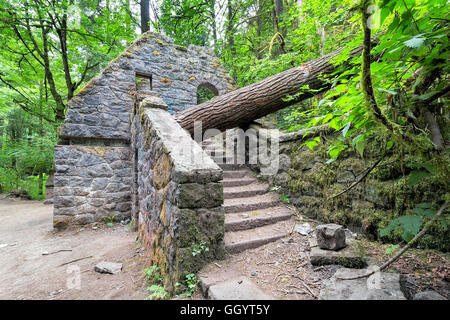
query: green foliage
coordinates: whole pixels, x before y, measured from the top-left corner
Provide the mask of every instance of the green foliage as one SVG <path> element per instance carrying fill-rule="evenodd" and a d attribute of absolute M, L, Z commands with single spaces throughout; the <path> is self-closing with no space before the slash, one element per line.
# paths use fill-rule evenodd
<path fill-rule="evenodd" d="M 198 284 L 199 284 L 199 280 L 195 274 L 191 273 L 186 275 L 185 281 L 187 289 L 186 295 L 189 297 L 191 297 L 197 288 Z"/>
<path fill-rule="evenodd" d="M 192 44 L 205 46 L 210 44 L 209 40 L 209 36 L 212 35 L 211 24 L 215 23 L 214 18 L 211 14 L 211 11 L 214 11 L 214 1 L 210 0 L 162 0 L 160 6 L 161 16 L 159 20 L 155 25 L 156 28 L 163 29 L 167 35 L 174 39 L 177 44 L 184 45 Z"/>
<path fill-rule="evenodd" d="M 144 269 L 144 275 L 148 283 L 155 284 L 161 284 L 163 280 L 163 279 L 160 273 L 160 267 L 154 265 L 150 267 Z"/>
<path fill-rule="evenodd" d="M 416 215 L 406 215 L 392 220 L 388 226 L 380 231 L 380 236 L 383 237 L 389 233 L 398 229 L 403 230 L 402 237 L 404 241 L 408 242 L 419 232 L 422 225 L 425 219 L 430 219 L 434 217 L 437 212 L 431 203 L 418 203 L 412 211 Z M 446 229 L 446 219 L 440 220 Z"/>
<path fill-rule="evenodd" d="M 413 170 L 409 175 L 408 180 L 408 184 L 410 187 L 413 186 L 422 180 L 430 175 L 427 171 L 421 170 Z"/>
<path fill-rule="evenodd" d="M 118 216 L 115 214 L 112 215 L 104 216 L 100 219 L 109 227 L 112 227 L 114 224 L 113 223 L 115 219 Z"/>
<path fill-rule="evenodd" d="M 207 101 L 211 100 L 215 95 L 212 91 L 212 90 L 206 87 L 200 86 L 197 91 L 197 104 L 200 104 Z"/>
<path fill-rule="evenodd" d="M 416 206 L 413 210 L 413 212 L 420 216 L 425 216 L 431 218 L 436 214 L 436 210 L 433 207 L 431 203 L 419 203 L 421 204 L 417 204 Z"/>
<path fill-rule="evenodd" d="M 4 193 L 17 188 L 26 189 L 34 199 L 43 199 L 45 179 L 53 170 L 53 148 L 57 141 L 57 127 L 64 118 L 67 101 L 91 78 L 124 49 L 125 45 L 135 38 L 134 23 L 125 0 L 103 2 L 58 0 L 49 2 L 0 0 L 0 109 L 0 184 Z"/>
<path fill-rule="evenodd" d="M 389 247 L 388 247 L 385 252 L 387 254 L 389 254 L 394 251 L 400 247 L 399 245 L 393 245 Z"/>
<path fill-rule="evenodd" d="M 196 256 L 204 252 L 208 252 L 209 250 L 209 249 L 206 242 L 202 240 L 198 243 L 193 244 L 192 247 L 192 256 Z"/>
<path fill-rule="evenodd" d="M 167 299 L 169 295 L 168 293 L 163 286 L 153 284 L 147 288 L 147 291 L 151 291 L 151 293 L 147 298 L 146 296 L 146 300 L 163 300 Z"/>
<path fill-rule="evenodd" d="M 29 193 L 32 198 L 40 200 L 44 198 L 45 190 L 45 183 L 53 166 L 53 146 L 56 142 L 54 127 L 51 125 L 46 125 L 24 111 L 18 108 L 12 108 L 8 109 L 0 109 L 0 184 L 2 187 L 2 192 L 6 193 L 14 189 L 24 189 Z"/>
<path fill-rule="evenodd" d="M 285 203 L 288 203 L 289 205 L 290 201 L 290 200 L 288 196 L 284 194 L 282 194 L 281 197 L 281 201 Z"/>
<path fill-rule="evenodd" d="M 397 229 L 397 228 L 401 228 L 403 231 L 402 237 L 405 241 L 409 242 L 420 230 L 423 220 L 421 217 L 414 215 L 406 215 L 393 220 L 389 225 L 389 226 L 380 231 L 380 237 L 386 236 L 390 232 Z"/>
<path fill-rule="evenodd" d="M 146 290 L 152 293 L 145 299 L 152 300 L 164 300 L 168 298 L 169 294 L 165 289 L 163 285 L 163 278 L 160 272 L 160 267 L 154 265 L 150 267 L 145 269 L 144 270 L 144 276 L 149 286 Z"/>

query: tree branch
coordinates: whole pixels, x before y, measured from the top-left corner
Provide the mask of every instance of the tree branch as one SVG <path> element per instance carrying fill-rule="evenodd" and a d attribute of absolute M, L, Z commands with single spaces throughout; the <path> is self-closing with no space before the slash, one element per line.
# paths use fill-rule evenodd
<path fill-rule="evenodd" d="M 365 173 L 365 174 L 360 177 L 360 178 L 347 188 L 343 191 L 327 199 L 329 200 L 333 199 L 347 192 L 352 189 L 361 182 L 368 176 L 370 172 L 374 170 L 377 166 L 384 158 L 386 154 L 386 150 L 381 157 L 381 158 L 376 161 Z"/>
<path fill-rule="evenodd" d="M 385 269 L 394 262 L 398 260 L 403 253 L 405 252 L 416 242 L 430 229 L 433 224 L 442 214 L 448 206 L 447 201 L 438 211 L 436 215 L 432 218 L 418 234 L 410 241 L 393 257 L 387 261 L 380 267 L 366 274 L 355 277 L 346 278 L 342 278 L 338 277 L 337 279 L 344 280 L 354 280 L 363 278 L 368 277 L 376 273 Z"/>

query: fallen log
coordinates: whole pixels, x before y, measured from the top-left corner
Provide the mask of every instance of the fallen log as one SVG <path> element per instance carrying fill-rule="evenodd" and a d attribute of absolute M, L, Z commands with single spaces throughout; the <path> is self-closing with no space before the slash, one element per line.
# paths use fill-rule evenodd
<path fill-rule="evenodd" d="M 330 83 L 324 80 L 324 76 L 329 75 L 337 71 L 339 67 L 329 62 L 343 51 L 343 47 L 331 53 L 260 81 L 241 88 L 221 96 L 216 97 L 211 100 L 175 114 L 174 117 L 181 126 L 192 134 L 194 133 L 194 122 L 201 121 L 203 133 L 208 129 L 217 129 L 221 131 L 237 127 L 243 127 L 257 119 L 294 104 L 311 97 L 330 88 Z M 349 52 L 349 60 L 362 53 L 362 45 Z M 286 102 L 287 96 L 295 97 Z M 312 91 L 303 88 L 307 85 Z"/>

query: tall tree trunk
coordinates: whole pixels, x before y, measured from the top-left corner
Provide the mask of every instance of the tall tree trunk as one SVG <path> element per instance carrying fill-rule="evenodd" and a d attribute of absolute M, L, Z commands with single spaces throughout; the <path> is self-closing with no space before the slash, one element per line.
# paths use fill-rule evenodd
<path fill-rule="evenodd" d="M 284 29 L 280 27 L 281 18 L 284 8 L 282 1 L 283 0 L 271 0 L 272 6 L 273 6 L 272 11 L 272 19 L 274 31 L 274 35 L 279 39 L 280 49 L 282 50 L 276 50 L 274 55 L 277 56 L 282 53 L 286 53 L 285 44 L 285 35 L 286 33 Z"/>
<path fill-rule="evenodd" d="M 237 81 L 237 73 L 234 64 L 234 60 L 236 55 L 236 51 L 233 32 L 233 13 L 232 0 L 228 0 L 227 4 L 228 14 L 228 18 L 226 32 L 231 55 L 232 69 L 233 77 L 234 81 Z"/>
<path fill-rule="evenodd" d="M 141 26 L 141 31 L 142 33 L 146 32 L 150 30 L 149 23 L 150 25 L 150 5 L 149 0 L 141 0 L 140 3 Z"/>
<path fill-rule="evenodd" d="M 160 32 L 161 32 L 160 27 L 158 24 L 159 20 L 159 16 L 158 11 L 155 4 L 153 0 L 150 0 L 150 5 L 153 15 L 154 21 L 154 25 L 157 31 Z"/>
<path fill-rule="evenodd" d="M 43 105 L 44 101 L 43 96 L 43 81 L 40 81 L 39 92 L 39 110 L 40 108 L 39 115 L 39 129 L 38 131 L 41 138 L 44 136 L 44 132 L 42 114 Z M 43 168 L 41 165 L 39 168 L 38 188 L 39 192 L 39 196 L 43 196 L 44 194 L 44 185 Z M 43 146 L 41 146 L 41 150 L 43 151 Z"/>
<path fill-rule="evenodd" d="M 256 30 L 257 36 L 256 43 L 255 54 L 258 59 L 262 58 L 261 46 L 262 34 L 262 19 L 261 15 L 263 10 L 261 0 L 258 0 L 257 6 L 258 6 L 256 18 Z"/>
<path fill-rule="evenodd" d="M 132 13 L 131 11 L 130 0 L 126 0 L 125 3 L 127 14 L 126 18 L 125 19 L 127 33 L 131 32 Z"/>
<path fill-rule="evenodd" d="M 278 30 L 282 35 L 284 38 L 286 34 L 285 30 L 285 27 L 283 26 L 280 27 L 280 24 L 282 24 L 282 16 L 284 11 L 284 7 L 283 0 L 275 0 L 275 7 L 277 23 L 278 27 Z"/>
<path fill-rule="evenodd" d="M 217 32 L 216 15 L 215 8 L 216 0 L 211 0 L 211 9 L 210 7 L 211 12 L 212 26 L 213 35 L 214 45 L 214 49 L 217 50 Z"/>
<path fill-rule="evenodd" d="M 224 130 L 247 125 L 254 120 L 298 102 L 311 97 L 329 88 L 329 84 L 321 80 L 321 76 L 336 72 L 338 68 L 328 61 L 339 54 L 344 48 L 340 48 L 334 52 L 268 78 L 215 98 L 209 101 L 175 114 L 176 119 L 182 127 L 192 134 L 194 133 L 194 122 L 201 121 L 203 132 L 208 129 Z M 351 51 L 350 59 L 361 53 L 362 45 Z M 308 84 L 310 89 L 315 89 L 320 91 L 308 92 L 300 88 Z M 288 101 L 284 99 L 289 95 L 294 96 L 294 99 Z"/>

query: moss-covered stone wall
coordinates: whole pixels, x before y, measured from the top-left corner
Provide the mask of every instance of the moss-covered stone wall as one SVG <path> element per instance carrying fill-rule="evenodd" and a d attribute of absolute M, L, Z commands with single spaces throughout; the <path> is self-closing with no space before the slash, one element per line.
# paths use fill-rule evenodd
<path fill-rule="evenodd" d="M 404 156 L 402 161 L 397 154 L 390 154 L 368 175 L 366 179 L 351 190 L 337 197 L 331 198 L 348 187 L 359 178 L 361 174 L 379 159 L 388 139 L 375 135 L 367 144 L 362 158 L 355 150 L 350 148 L 344 151 L 334 163 L 326 164 L 330 157 L 326 150 L 337 136 L 325 128 L 320 128 L 309 133 L 307 137 L 303 137 L 305 132 L 281 135 L 280 142 L 279 169 L 276 175 L 260 176 L 272 186 L 281 186 L 279 192 L 287 195 L 292 203 L 298 208 L 301 214 L 325 223 L 339 223 L 364 234 L 373 239 L 398 243 L 401 239 L 401 230 L 396 231 L 380 239 L 379 232 L 388 225 L 390 221 L 402 215 L 409 214 L 417 203 L 429 202 L 440 205 L 448 192 L 448 182 L 438 177 L 431 177 L 409 188 L 405 177 L 409 174 L 408 163 L 414 161 L 414 156 Z M 440 222 L 418 242 L 419 247 L 450 251 L 450 231 Z M 301 146 L 305 139 L 310 139 L 315 136 L 321 136 L 321 141 L 314 151 L 305 146 Z M 253 125 L 252 129 L 261 130 L 260 126 Z M 253 170 L 260 171 L 260 166 L 253 166 Z M 446 220 L 450 223 L 447 215 Z"/>
<path fill-rule="evenodd" d="M 139 238 L 148 256 L 148 264 L 159 266 L 166 290 L 172 294 L 183 288 L 175 284 L 183 284 L 187 274 L 198 272 L 208 261 L 223 258 L 225 254 L 224 241 L 224 211 L 222 207 L 223 199 L 222 171 L 213 161 L 164 108 L 165 103 L 160 99 L 153 97 L 148 97 L 140 103 L 132 124 L 132 147 L 136 152 L 133 158 L 135 179 L 133 185 L 133 211 L 139 230 Z"/>

